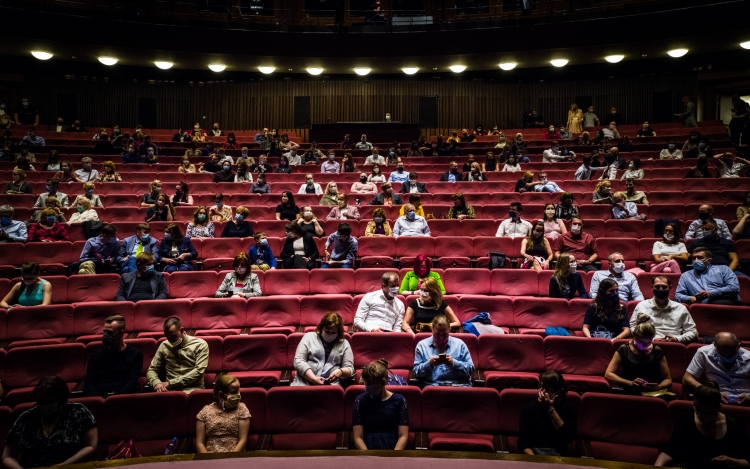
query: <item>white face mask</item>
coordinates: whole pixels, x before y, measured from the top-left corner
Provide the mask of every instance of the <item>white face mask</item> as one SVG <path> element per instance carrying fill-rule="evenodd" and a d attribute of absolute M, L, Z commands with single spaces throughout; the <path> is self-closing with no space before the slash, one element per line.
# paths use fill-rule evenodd
<path fill-rule="evenodd" d="M 579 234 L 581 231 L 581 225 L 572 225 L 571 228 L 571 232 L 574 234 Z"/>
<path fill-rule="evenodd" d="M 392 298 L 393 297 L 397 296 L 399 291 L 399 287 L 390 287 L 389 290 L 389 294 Z"/>
<path fill-rule="evenodd" d="M 545 213 L 550 216 L 553 216 L 555 212 L 555 210 L 553 209 L 549 209 L 545 210 Z"/>
<path fill-rule="evenodd" d="M 307 218 L 313 217 L 311 216 L 313 215 L 311 211 L 305 211 L 304 213 L 304 217 Z"/>
<path fill-rule="evenodd" d="M 422 291 L 424 290 L 420 291 L 420 295 L 422 299 L 427 299 L 431 296 L 430 295 L 428 291 Z"/>
<path fill-rule="evenodd" d="M 330 334 L 325 332 L 321 332 L 321 337 L 326 343 L 330 343 L 334 341 L 338 338 L 338 334 L 336 333 Z"/>
<path fill-rule="evenodd" d="M 674 235 L 672 234 L 664 234 L 664 238 L 665 240 L 670 242 L 674 240 Z"/>
<path fill-rule="evenodd" d="M 247 268 L 237 268 L 236 271 L 236 273 L 240 275 L 244 275 L 247 271 Z"/>
<path fill-rule="evenodd" d="M 576 273 L 577 265 L 576 263 L 570 263 L 569 266 L 569 273 L 572 274 Z"/>
<path fill-rule="evenodd" d="M 612 269 L 615 273 L 619 274 L 625 271 L 625 266 L 624 262 L 619 262 L 621 263 L 617 263 L 613 264 Z"/>

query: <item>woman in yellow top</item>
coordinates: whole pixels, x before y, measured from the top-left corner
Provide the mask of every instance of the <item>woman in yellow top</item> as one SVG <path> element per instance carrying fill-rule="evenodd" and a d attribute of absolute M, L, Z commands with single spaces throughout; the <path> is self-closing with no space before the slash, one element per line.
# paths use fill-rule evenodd
<path fill-rule="evenodd" d="M 373 212 L 373 221 L 370 221 L 366 227 L 365 236 L 393 236 L 392 231 L 383 208 L 376 208 Z"/>
<path fill-rule="evenodd" d="M 430 258 L 424 254 L 418 254 L 415 259 L 413 270 L 407 273 L 404 277 L 401 286 L 399 290 L 399 294 L 416 294 L 421 290 L 424 279 L 431 278 L 436 281 L 441 292 L 445 295 L 445 289 L 439 274 L 435 272 L 431 272 L 431 266 L 432 262 Z"/>
<path fill-rule="evenodd" d="M 421 204 L 421 197 L 419 193 L 414 193 L 409 195 L 409 203 L 415 206 L 415 214 L 424 218 L 425 218 L 424 210 Z M 400 209 L 400 216 L 404 216 L 404 205 L 402 205 Z"/>
<path fill-rule="evenodd" d="M 569 131 L 572 133 L 580 133 L 582 130 L 582 110 L 578 108 L 577 104 L 573 103 L 570 107 L 568 114 L 567 126 Z"/>

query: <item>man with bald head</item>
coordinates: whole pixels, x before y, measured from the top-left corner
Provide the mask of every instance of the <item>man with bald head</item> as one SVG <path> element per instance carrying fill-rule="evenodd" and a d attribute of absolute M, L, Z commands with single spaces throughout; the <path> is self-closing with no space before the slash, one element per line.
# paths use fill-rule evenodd
<path fill-rule="evenodd" d="M 685 240 L 694 239 L 699 239 L 708 233 L 703 230 L 704 223 L 711 221 L 717 224 L 717 231 L 720 237 L 730 240 L 732 239 L 732 235 L 725 221 L 713 218 L 714 208 L 708 204 L 704 204 L 699 207 L 699 218 L 690 223 L 688 230 L 685 236 Z"/>
<path fill-rule="evenodd" d="M 686 391 L 691 392 L 704 382 L 712 381 L 718 383 L 722 396 L 722 403 L 735 405 L 750 406 L 750 351 L 740 347 L 740 340 L 733 334 L 729 332 L 720 332 L 715 337 L 714 343 L 700 348 L 697 352 L 683 377 L 682 384 Z"/>
<path fill-rule="evenodd" d="M 405 236 L 432 236 L 428 225 L 425 219 L 415 213 L 415 206 L 412 204 L 405 204 L 403 208 L 404 212 L 404 215 L 398 218 L 394 225 L 393 232 L 394 237 Z"/>

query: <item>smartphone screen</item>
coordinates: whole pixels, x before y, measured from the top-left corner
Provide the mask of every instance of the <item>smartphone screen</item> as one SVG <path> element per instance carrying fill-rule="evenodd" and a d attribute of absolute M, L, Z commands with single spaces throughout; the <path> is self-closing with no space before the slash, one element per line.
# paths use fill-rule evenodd
<path fill-rule="evenodd" d="M 439 359 L 444 360 L 446 359 L 446 355 L 445 353 L 441 353 L 440 355 L 439 353 Z"/>

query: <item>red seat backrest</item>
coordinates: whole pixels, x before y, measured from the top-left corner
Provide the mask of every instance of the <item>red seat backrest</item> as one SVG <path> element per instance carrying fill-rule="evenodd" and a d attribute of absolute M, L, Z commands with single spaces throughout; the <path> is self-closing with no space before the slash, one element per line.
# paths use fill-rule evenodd
<path fill-rule="evenodd" d="M 352 269 L 313 269 L 309 274 L 309 293 L 314 294 L 350 294 L 355 292 L 354 273 Z"/>
<path fill-rule="evenodd" d="M 7 312 L 6 327 L 7 340 L 25 340 L 66 337 L 73 334 L 73 321 L 74 309 L 72 305 L 50 305 L 48 306 L 34 306 L 19 308 L 12 308 Z"/>
<path fill-rule="evenodd" d="M 454 268 L 445 271 L 444 282 L 447 294 L 461 293 L 459 294 L 476 295 L 489 294 L 491 290 L 491 286 L 490 271 L 485 269 Z"/>
<path fill-rule="evenodd" d="M 571 337 L 549 336 L 544 339 L 545 368 L 555 370 L 561 373 L 594 376 L 603 376 L 614 352 L 612 341 L 608 339 L 600 339 L 581 337 Z"/>
<path fill-rule="evenodd" d="M 309 271 L 305 269 L 286 269 L 278 270 L 274 269 L 268 271 L 264 274 L 265 280 L 266 291 L 262 292 L 266 295 L 294 295 L 301 294 L 305 295 L 309 293 L 310 288 Z"/>
<path fill-rule="evenodd" d="M 300 315 L 299 324 L 303 326 L 310 325 L 318 325 L 323 317 L 328 312 L 337 312 L 342 318 L 344 325 L 353 324 L 354 315 L 356 306 L 352 304 L 352 297 L 348 295 L 319 295 L 302 297 L 300 304 Z"/>
<path fill-rule="evenodd" d="M 116 274 L 96 274 L 92 275 L 75 275 L 68 277 L 67 288 L 67 301 L 73 303 L 80 302 L 103 301 L 113 301 L 120 284 L 120 276 Z"/>
<path fill-rule="evenodd" d="M 362 237 L 358 238 L 358 251 L 357 255 L 361 257 L 370 256 L 381 256 L 385 255 L 392 256 L 396 256 L 396 238 L 389 236 L 370 236 L 368 237 Z"/>
<path fill-rule="evenodd" d="M 130 302 L 117 302 L 109 301 L 107 302 L 94 302 L 80 303 L 76 304 L 73 314 L 73 323 L 71 335 L 96 335 L 102 333 L 104 322 L 107 316 L 120 315 L 125 318 L 126 324 L 127 332 L 134 330 L 134 303 Z"/>
<path fill-rule="evenodd" d="M 581 421 L 580 425 L 582 437 L 589 440 L 628 445 L 655 447 L 665 443 L 670 438 L 668 408 L 666 402 L 657 398 L 646 398 L 638 396 L 626 396 L 596 393 L 585 393 L 582 398 L 581 405 Z M 648 427 L 648 431 L 643 430 Z"/>
<path fill-rule="evenodd" d="M 523 328 L 544 329 L 547 327 L 563 327 L 567 329 L 571 328 L 570 318 L 568 301 L 560 298 L 515 298 L 513 301 L 514 326 Z"/>
<path fill-rule="evenodd" d="M 393 272 L 398 273 L 398 269 L 392 268 L 360 268 L 355 270 L 354 275 L 355 289 L 357 293 L 367 293 L 381 289 L 382 276 L 387 272 Z M 401 277 L 399 280 L 403 280 Z"/>
<path fill-rule="evenodd" d="M 194 329 L 218 329 L 241 328 L 245 326 L 246 314 L 246 307 L 247 299 L 234 298 L 198 298 L 191 302 L 191 327 Z"/>
<path fill-rule="evenodd" d="M 246 312 L 245 324 L 250 327 L 265 327 L 294 326 L 300 324 L 300 297 L 293 295 L 279 295 L 272 297 L 255 297 L 248 299 L 247 303 Z"/>
<path fill-rule="evenodd" d="M 724 331 L 730 331 L 742 340 L 750 340 L 750 325 L 747 320 L 750 314 L 750 307 L 742 306 L 729 307 L 721 305 L 699 304 L 690 305 L 690 313 L 694 320 L 698 331 L 701 336 L 706 336 L 710 337 Z"/>
<path fill-rule="evenodd" d="M 425 431 L 436 432 L 471 433 L 499 433 L 500 419 L 499 395 L 497 391 L 489 388 L 447 387 L 425 387 L 422 393 L 422 426 Z"/>
<path fill-rule="evenodd" d="M 53 345 L 21 347 L 10 350 L 6 357 L 6 369 L 5 384 L 11 388 L 36 386 L 41 378 L 48 375 L 56 375 L 70 383 L 84 380 L 84 345 L 79 343 L 66 343 Z"/>
<path fill-rule="evenodd" d="M 213 271 L 185 271 L 183 272 L 174 272 L 170 274 L 168 281 L 169 294 L 170 298 L 190 298 L 213 297 L 219 285 L 218 274 Z"/>
<path fill-rule="evenodd" d="M 173 316 L 179 318 L 184 328 L 188 329 L 192 328 L 191 319 L 191 305 L 190 300 L 184 299 L 172 299 L 166 300 L 140 301 L 134 304 L 134 318 L 133 325 L 129 326 L 129 330 L 141 332 L 159 332 L 163 331 L 163 324 L 165 320 Z"/>
<path fill-rule="evenodd" d="M 278 387 L 270 389 L 267 394 L 266 419 L 266 431 L 270 433 L 300 433 L 333 432 L 344 431 L 344 390 L 338 386 L 321 386 L 319 387 Z"/>
<path fill-rule="evenodd" d="M 537 272 L 532 269 L 494 269 L 491 273 L 491 277 L 492 293 L 496 295 L 517 296 L 535 296 L 539 294 Z M 544 296 L 548 295 L 548 290 L 544 292 Z"/>
<path fill-rule="evenodd" d="M 478 341 L 479 349 L 479 364 L 476 368 L 488 371 L 508 371 L 541 372 L 545 367 L 543 340 L 541 336 L 531 334 L 525 335 L 514 334 L 510 335 L 485 334 L 480 336 Z"/>
<path fill-rule="evenodd" d="M 104 405 L 104 413 L 106 417 L 100 427 L 100 440 L 106 443 L 114 444 L 120 441 L 132 439 L 136 442 L 154 440 L 170 440 L 174 437 L 182 437 L 187 435 L 186 427 L 187 415 L 187 394 L 178 390 L 176 392 L 117 395 L 106 398 Z"/>
<path fill-rule="evenodd" d="M 224 339 L 223 370 L 231 374 L 232 371 L 256 371 L 283 370 L 286 366 L 287 349 L 286 336 L 279 334 L 259 334 L 257 335 L 249 335 L 229 336 Z"/>
<path fill-rule="evenodd" d="M 360 332 L 352 335 L 352 350 L 354 357 L 354 365 L 357 369 L 362 368 L 368 364 L 384 357 L 389 362 L 389 366 L 394 369 L 412 369 L 414 362 L 414 339 L 411 334 L 403 333 L 376 333 Z"/>

